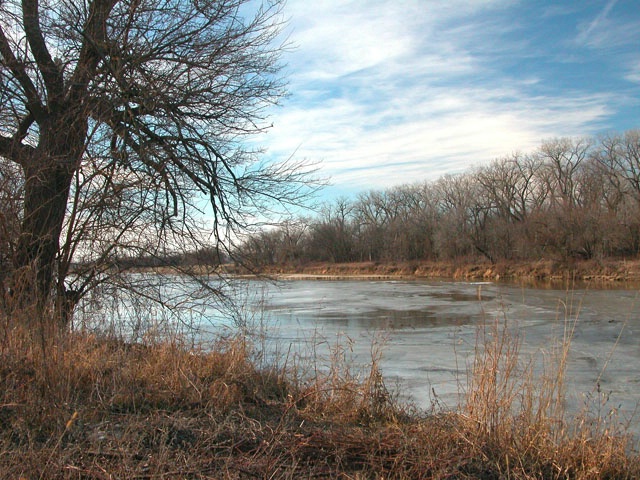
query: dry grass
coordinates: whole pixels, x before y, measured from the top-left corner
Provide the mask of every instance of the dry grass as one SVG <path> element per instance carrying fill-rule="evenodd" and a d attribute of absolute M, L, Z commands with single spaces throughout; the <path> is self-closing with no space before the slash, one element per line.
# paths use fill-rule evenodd
<path fill-rule="evenodd" d="M 515 330 L 509 329 L 507 319 L 502 319 L 481 327 L 479 332 L 474 363 L 471 369 L 470 383 L 465 402 L 460 414 L 468 422 L 464 436 L 484 464 L 492 464 L 499 474 L 497 478 L 574 478 L 579 479 L 636 478 L 640 472 L 637 454 L 632 451 L 632 437 L 620 428 L 614 416 L 596 418 L 591 416 L 587 406 L 576 415 L 570 416 L 565 409 L 565 374 L 575 323 L 567 321 L 563 337 L 542 356 L 528 358 L 520 352 L 521 340 Z"/>
<path fill-rule="evenodd" d="M 569 341 L 561 341 L 553 361 L 544 365 L 541 376 L 532 361 L 523 361 L 518 342 L 504 322 L 494 322 L 479 332 L 476 358 L 471 368 L 466 404 L 457 411 L 416 412 L 398 403 L 388 392 L 379 371 L 380 350 L 373 348 L 370 372 L 363 376 L 352 373 L 337 346 L 328 368 L 303 371 L 301 365 L 257 368 L 252 344 L 242 337 L 223 339 L 207 350 L 193 350 L 177 341 L 128 344 L 113 339 L 77 334 L 49 346 L 37 345 L 17 328 L 6 329 L 2 344 L 0 370 L 0 478 L 50 479 L 175 478 L 258 478 L 273 479 L 314 478 L 561 479 L 640 478 L 640 463 L 626 436 L 611 432 L 604 424 L 589 422 L 584 415 L 575 421 L 566 420 L 562 405 L 563 373 Z"/>
<path fill-rule="evenodd" d="M 354 262 L 341 263 L 325 262 L 312 262 L 300 264 L 284 264 L 261 267 L 258 272 L 243 271 L 233 266 L 226 266 L 225 271 L 230 274 L 252 274 L 259 273 L 294 278 L 411 278 L 482 279 L 486 280 L 507 279 L 536 282 L 541 280 L 566 282 L 567 280 L 593 282 L 604 286 L 624 282 L 637 282 L 640 278 L 640 261 L 624 259 L 592 260 L 573 260 L 569 262 L 562 262 L 551 260 L 544 260 L 533 262 L 503 261 L 496 264 L 486 261 L 476 261 L 471 258 L 456 261 Z"/>

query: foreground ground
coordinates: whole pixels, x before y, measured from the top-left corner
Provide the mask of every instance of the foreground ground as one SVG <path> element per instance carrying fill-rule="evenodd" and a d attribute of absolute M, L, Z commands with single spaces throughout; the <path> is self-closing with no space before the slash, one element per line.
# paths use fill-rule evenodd
<path fill-rule="evenodd" d="M 537 380 L 519 362 L 516 342 L 498 325 L 494 325 L 478 354 L 463 406 L 452 412 L 436 406 L 431 412 L 419 412 L 397 402 L 380 375 L 375 357 L 368 372 L 353 372 L 336 357 L 319 369 L 290 360 L 281 365 L 261 365 L 259 353 L 245 337 L 222 339 L 204 351 L 186 348 L 177 341 L 130 345 L 112 339 L 76 334 L 50 346 L 5 330 L 0 367 L 0 478 L 67 479 L 255 478 L 270 479 L 312 478 L 559 479 L 640 478 L 640 462 L 631 439 L 603 417 L 567 419 L 562 410 L 562 348 L 549 376 Z"/>

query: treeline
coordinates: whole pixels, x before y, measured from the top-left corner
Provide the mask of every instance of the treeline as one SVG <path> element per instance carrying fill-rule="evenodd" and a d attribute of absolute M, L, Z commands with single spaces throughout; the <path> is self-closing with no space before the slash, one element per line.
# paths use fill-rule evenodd
<path fill-rule="evenodd" d="M 640 251 L 640 129 L 598 138 L 559 138 L 545 141 L 532 153 L 515 153 L 458 175 L 446 175 L 437 180 L 362 193 L 352 200 L 342 198 L 325 205 L 315 218 L 300 218 L 251 236 L 241 245 L 239 254 L 245 262 L 258 266 L 322 261 L 326 262 L 448 260 L 476 260 L 481 257 L 490 261 L 553 259 L 563 260 L 614 257 L 636 257 Z"/>

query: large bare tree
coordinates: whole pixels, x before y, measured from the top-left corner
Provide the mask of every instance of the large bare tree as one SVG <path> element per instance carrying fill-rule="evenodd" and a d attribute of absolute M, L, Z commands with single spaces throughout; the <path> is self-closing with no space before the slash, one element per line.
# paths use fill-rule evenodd
<path fill-rule="evenodd" d="M 197 219 L 209 215 L 209 231 L 217 242 L 226 237 L 228 229 L 245 227 L 257 209 L 264 211 L 265 202 L 296 202 L 306 181 L 299 165 L 261 163 L 259 150 L 249 136 L 268 129 L 266 109 L 284 96 L 284 83 L 280 75 L 282 44 L 277 42 L 282 19 L 282 1 L 218 0 L 3 0 L 0 4 L 0 161 L 20 167 L 17 183 L 22 184 L 20 226 L 13 256 L 12 295 L 44 306 L 56 291 L 65 296 L 64 281 L 74 261 L 83 260 L 87 280 L 94 276 L 99 264 L 113 266 L 122 255 L 157 254 L 177 248 L 188 239 L 197 244 L 203 230 Z M 74 293 L 87 288 L 86 281 Z"/>

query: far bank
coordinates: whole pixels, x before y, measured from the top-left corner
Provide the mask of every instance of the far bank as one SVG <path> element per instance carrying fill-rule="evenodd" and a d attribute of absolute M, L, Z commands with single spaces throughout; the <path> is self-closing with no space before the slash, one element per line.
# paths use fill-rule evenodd
<path fill-rule="evenodd" d="M 578 260 L 566 262 L 547 260 L 532 262 L 397 262 L 354 262 L 344 263 L 314 262 L 297 264 L 293 263 L 262 266 L 248 269 L 242 267 L 226 265 L 224 269 L 226 273 L 237 274 L 251 274 L 294 278 L 329 278 L 333 279 L 348 278 L 402 278 L 421 279 L 445 278 L 461 280 L 477 280 L 490 281 L 505 280 L 534 282 L 541 281 L 568 281 L 605 283 L 640 282 L 640 260 L 608 260 Z"/>

